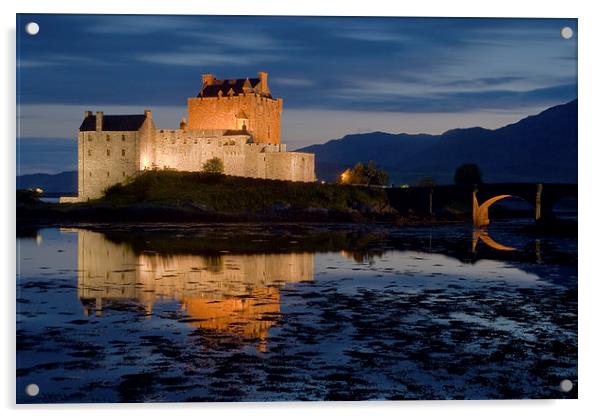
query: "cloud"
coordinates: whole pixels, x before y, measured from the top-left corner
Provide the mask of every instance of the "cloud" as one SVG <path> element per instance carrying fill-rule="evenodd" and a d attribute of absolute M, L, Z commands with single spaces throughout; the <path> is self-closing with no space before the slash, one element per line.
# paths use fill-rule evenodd
<path fill-rule="evenodd" d="M 144 54 L 137 56 L 137 59 L 141 61 L 164 65 L 189 66 L 199 68 L 210 66 L 240 65 L 261 64 L 266 62 L 278 60 L 280 58 L 272 55 L 248 54 L 239 54 L 200 52 L 164 52 L 166 53 Z"/>
<path fill-rule="evenodd" d="M 58 66 L 89 65 L 109 65 L 111 63 L 91 57 L 80 55 L 47 54 L 39 55 L 36 59 L 31 59 L 20 57 L 17 58 L 17 68 L 34 68 Z"/>
<path fill-rule="evenodd" d="M 21 59 L 17 59 L 17 63 L 16 63 L 18 68 L 35 68 L 52 66 L 61 65 L 58 63 L 46 60 L 39 60 Z"/>
<path fill-rule="evenodd" d="M 500 76 L 496 77 L 483 77 L 474 79 L 456 80 L 443 84 L 447 86 L 466 87 L 470 88 L 479 87 L 485 87 L 501 85 L 511 83 L 517 81 L 521 81 L 525 80 L 525 77 L 517 76 Z"/>
<path fill-rule="evenodd" d="M 121 16 L 117 15 L 103 16 L 95 16 L 95 22 L 85 27 L 86 32 L 102 35 L 147 35 L 155 32 L 176 31 L 184 29 L 188 27 L 194 27 L 186 19 L 181 16 L 154 16 L 148 15 L 144 16 L 140 15 L 136 16 Z"/>
<path fill-rule="evenodd" d="M 311 79 L 303 78 L 295 78 L 279 77 L 275 77 L 270 80 L 270 84 L 274 84 L 280 86 L 306 87 L 315 85 L 315 81 Z"/>

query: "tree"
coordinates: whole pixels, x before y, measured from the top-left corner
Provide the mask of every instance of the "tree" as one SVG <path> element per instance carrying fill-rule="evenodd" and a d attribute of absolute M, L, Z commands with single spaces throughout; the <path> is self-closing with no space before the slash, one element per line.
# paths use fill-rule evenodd
<path fill-rule="evenodd" d="M 203 173 L 212 174 L 223 174 L 224 172 L 224 166 L 223 162 L 220 158 L 216 157 L 215 157 L 208 160 L 203 164 L 202 171 Z"/>
<path fill-rule="evenodd" d="M 415 183 L 416 188 L 417 187 L 435 187 L 437 184 L 434 178 L 430 176 L 425 176 L 418 178 Z"/>
<path fill-rule="evenodd" d="M 388 184 L 389 177 L 386 171 L 378 167 L 374 161 L 370 161 L 366 164 L 362 163 L 357 163 L 353 168 L 345 170 L 339 177 L 339 183 L 344 184 L 375 185 L 384 185 Z"/>
<path fill-rule="evenodd" d="M 477 164 L 470 163 L 460 165 L 456 170 L 454 177 L 454 181 L 456 185 L 476 185 L 482 183 L 482 176 L 481 171 Z"/>

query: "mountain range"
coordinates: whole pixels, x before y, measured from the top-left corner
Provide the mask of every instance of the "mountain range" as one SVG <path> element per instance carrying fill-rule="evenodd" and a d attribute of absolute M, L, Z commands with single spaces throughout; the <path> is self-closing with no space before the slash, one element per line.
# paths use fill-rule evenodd
<path fill-rule="evenodd" d="M 316 174 L 319 179 L 334 181 L 341 172 L 359 162 L 374 161 L 389 173 L 391 182 L 398 184 L 412 184 L 421 177 L 431 176 L 440 184 L 452 184 L 455 168 L 464 163 L 475 163 L 479 165 L 485 182 L 546 182 L 577 183 L 577 99 L 568 103 L 552 107 L 536 115 L 527 117 L 515 123 L 493 130 L 478 127 L 449 130 L 440 135 L 374 132 L 370 133 L 352 134 L 317 145 L 308 146 L 297 151 L 314 153 L 316 160 Z M 77 191 L 77 171 L 69 171 L 56 174 L 30 174 L 17 177 L 17 188 L 41 188 L 48 193 L 73 193 Z"/>
<path fill-rule="evenodd" d="M 487 182 L 577 182 L 577 99 L 568 103 L 552 107 L 536 115 L 527 117 L 515 123 L 493 130 L 479 127 L 449 130 L 440 135 L 414 134 L 377 132 L 347 135 L 343 138 L 331 140 L 323 144 L 308 146 L 297 151 L 315 153 L 317 178 L 332 181 L 345 169 L 361 161 L 365 162 L 372 160 L 388 172 L 393 183 L 400 184 L 405 183 L 412 184 L 420 177 L 431 176 L 440 184 L 452 184 L 455 168 L 464 163 L 477 163 L 483 174 L 483 180 Z"/>

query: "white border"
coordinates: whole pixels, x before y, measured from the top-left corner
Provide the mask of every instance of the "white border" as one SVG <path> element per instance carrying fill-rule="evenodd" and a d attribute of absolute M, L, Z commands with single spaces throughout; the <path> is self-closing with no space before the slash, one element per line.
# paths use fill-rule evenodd
<path fill-rule="evenodd" d="M 85 417 L 106 416 L 109 411 L 123 408 L 130 411 L 142 411 L 147 417 L 164 416 L 167 410 L 176 409 L 181 413 L 211 414 L 217 416 L 271 417 L 339 414 L 346 416 L 397 416 L 402 413 L 417 416 L 476 417 L 483 418 L 534 415 L 550 417 L 587 416 L 602 409 L 598 403 L 600 384 L 599 338 L 600 301 L 602 279 L 596 269 L 598 213 L 602 208 L 599 190 L 602 126 L 599 115 L 602 92 L 600 88 L 601 58 L 599 42 L 602 38 L 602 17 L 595 9 L 595 2 L 560 1 L 528 2 L 524 0 L 501 0 L 496 2 L 465 0 L 442 1 L 427 0 L 403 2 L 376 0 L 352 3 L 344 0 L 315 2 L 307 1 L 290 2 L 261 0 L 213 1 L 168 0 L 164 1 L 106 0 L 102 1 L 34 0 L 0 4 L 3 29 L 2 82 L 3 99 L 0 103 L 1 124 L 4 134 L 2 138 L 2 225 L 4 233 L 1 252 L 4 256 L 5 273 L 2 277 L 4 303 L 2 307 L 4 331 L 1 362 L 3 370 L 0 391 L 3 406 L 8 417 L 19 414 L 68 417 Z M 54 406 L 26 407 L 14 405 L 15 381 L 15 285 L 14 191 L 15 180 L 15 17 L 16 12 L 25 13 L 213 14 L 256 14 L 393 16 L 524 17 L 579 17 L 579 183 L 580 189 L 579 286 L 579 401 L 509 401 L 385 402 L 257 404 L 185 404 Z"/>

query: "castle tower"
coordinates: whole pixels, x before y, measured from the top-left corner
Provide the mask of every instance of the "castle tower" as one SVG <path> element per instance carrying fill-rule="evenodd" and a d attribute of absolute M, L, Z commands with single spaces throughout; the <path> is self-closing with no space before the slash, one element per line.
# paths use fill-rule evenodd
<path fill-rule="evenodd" d="M 254 142 L 263 143 L 280 144 L 280 116 L 282 109 L 282 98 L 272 98 L 268 84 L 268 73 L 260 71 L 257 78 L 225 79 L 220 81 L 212 74 L 203 74 L 202 79 L 202 87 L 196 98 L 188 98 L 188 117 L 187 130 L 227 130 L 238 131 L 244 125 L 245 129 L 252 137 Z"/>

